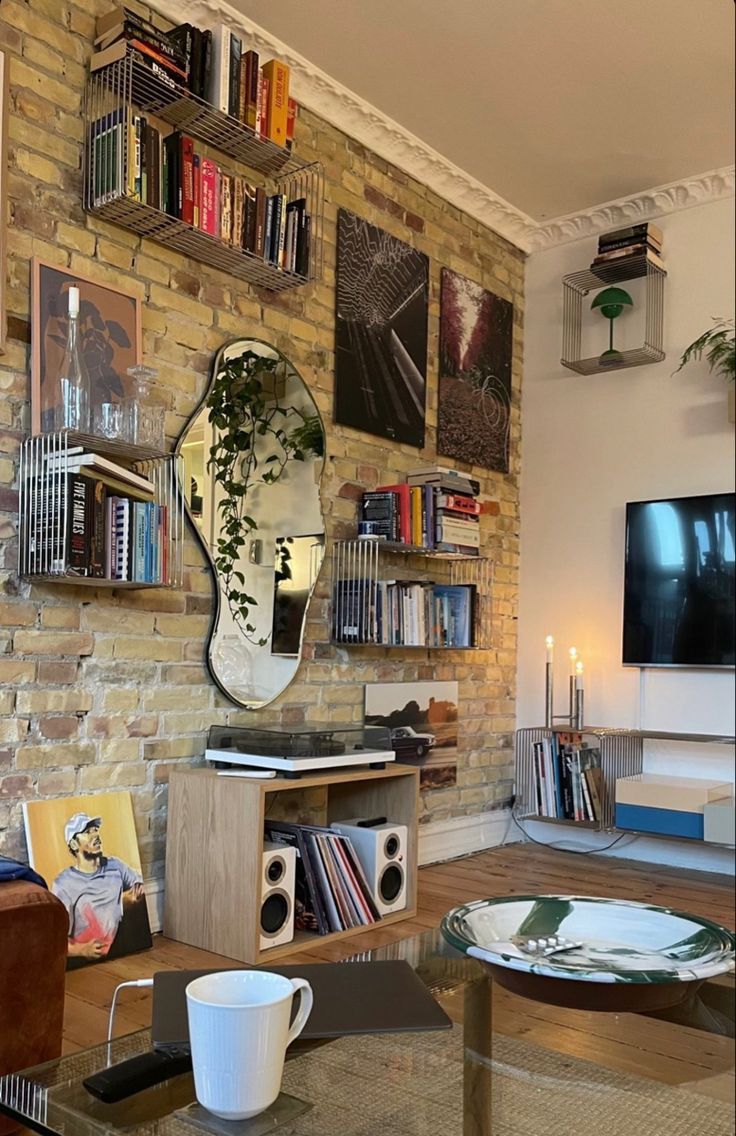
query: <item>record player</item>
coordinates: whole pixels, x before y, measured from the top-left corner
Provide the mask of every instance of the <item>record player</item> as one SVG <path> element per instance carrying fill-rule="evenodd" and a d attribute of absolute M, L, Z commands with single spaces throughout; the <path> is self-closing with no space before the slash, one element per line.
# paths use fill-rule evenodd
<path fill-rule="evenodd" d="M 389 727 L 366 725 L 335 725 L 328 724 L 293 727 L 267 726 L 263 727 L 211 726 L 204 758 L 218 767 L 231 765 L 272 770 L 293 778 L 305 773 L 328 769 L 367 765 L 373 768 L 385 768 L 385 763 L 395 761 Z"/>

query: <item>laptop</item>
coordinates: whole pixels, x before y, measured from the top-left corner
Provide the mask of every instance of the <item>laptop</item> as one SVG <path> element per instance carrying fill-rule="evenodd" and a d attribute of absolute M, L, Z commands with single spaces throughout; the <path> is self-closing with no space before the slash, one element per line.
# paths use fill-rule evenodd
<path fill-rule="evenodd" d="M 362 1034 L 423 1031 L 449 1029 L 452 1022 L 410 965 L 405 960 L 387 960 L 258 967 L 290 978 L 302 977 L 310 983 L 314 996 L 313 1009 L 299 1040 L 328 1039 L 350 1034 Z M 205 970 L 161 971 L 154 973 L 151 1034 L 153 1048 L 160 1051 L 189 1047 L 189 1037 L 185 989 L 194 978 L 226 968 Z"/>

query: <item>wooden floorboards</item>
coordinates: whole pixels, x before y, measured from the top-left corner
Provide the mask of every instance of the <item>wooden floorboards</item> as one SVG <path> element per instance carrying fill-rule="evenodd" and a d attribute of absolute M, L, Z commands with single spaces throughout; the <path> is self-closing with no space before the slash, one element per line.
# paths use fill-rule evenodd
<path fill-rule="evenodd" d="M 314 947 L 281 961 L 339 960 L 364 949 L 386 945 L 436 926 L 449 908 L 468 900 L 492 896 L 555 893 L 607 896 L 654 903 L 690 911 L 732 928 L 735 924 L 733 881 L 727 877 L 597 856 L 557 852 L 527 844 L 515 844 L 419 870 L 418 914 L 412 920 L 366 932 L 333 943 L 316 940 Z M 722 1075 L 731 1063 L 722 1039 L 694 1031 L 673 1030 L 670 1024 L 626 1015 L 572 1013 L 512 996 L 498 990 L 494 1003 L 494 1029 L 569 1053 L 601 1061 L 625 1072 L 637 1073 L 642 1046 L 659 1054 L 658 1077 L 665 1082 L 682 1084 Z M 156 935 L 152 950 L 69 973 L 67 980 L 64 1045 L 66 1053 L 106 1040 L 109 1007 L 115 985 L 126 980 L 149 977 L 158 969 L 231 965 L 233 961 Z M 121 990 L 115 1024 L 117 1035 L 150 1025 L 150 990 Z M 728 1078 L 722 1091 L 733 1091 Z"/>

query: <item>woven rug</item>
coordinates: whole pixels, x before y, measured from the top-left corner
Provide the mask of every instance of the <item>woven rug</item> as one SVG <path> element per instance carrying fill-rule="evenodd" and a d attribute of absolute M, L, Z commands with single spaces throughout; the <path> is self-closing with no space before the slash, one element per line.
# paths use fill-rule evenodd
<path fill-rule="evenodd" d="M 345 1038 L 286 1064 L 283 1090 L 315 1105 L 312 1110 L 281 1131 L 299 1136 L 463 1136 L 463 1065 L 462 1030 L 456 1028 L 441 1033 Z M 514 1039 L 495 1036 L 491 1066 L 493 1076 L 491 1121 L 468 1130 L 495 1136 L 734 1136 L 732 1105 L 684 1089 L 636 1078 Z"/>

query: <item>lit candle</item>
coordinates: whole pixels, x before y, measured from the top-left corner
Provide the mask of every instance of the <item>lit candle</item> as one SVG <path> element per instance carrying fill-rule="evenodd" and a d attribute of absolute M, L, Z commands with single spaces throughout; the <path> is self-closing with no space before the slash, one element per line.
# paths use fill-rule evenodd
<path fill-rule="evenodd" d="M 576 664 L 575 670 L 578 688 L 581 689 L 583 688 L 583 665 L 582 661 L 578 660 Z"/>
<path fill-rule="evenodd" d="M 552 636 L 548 635 L 545 640 L 546 646 L 546 659 L 547 663 L 553 663 L 553 656 L 554 640 Z"/>
<path fill-rule="evenodd" d="M 576 672 L 577 656 L 577 650 L 574 646 L 569 649 L 570 663 L 570 672 L 571 676 L 575 676 Z"/>

